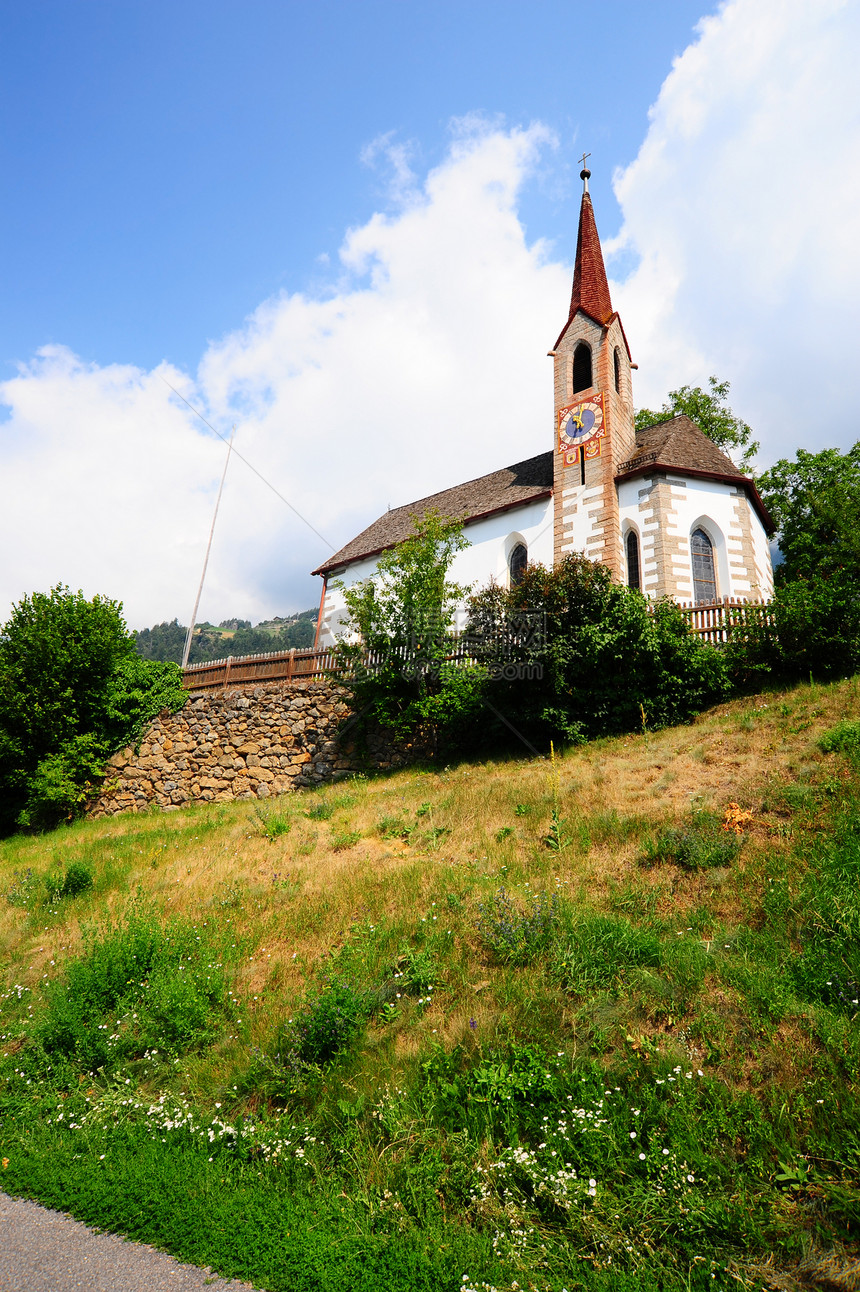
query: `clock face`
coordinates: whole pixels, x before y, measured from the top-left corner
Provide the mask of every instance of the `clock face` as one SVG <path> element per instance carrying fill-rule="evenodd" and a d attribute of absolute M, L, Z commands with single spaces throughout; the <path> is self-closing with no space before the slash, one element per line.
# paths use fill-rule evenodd
<path fill-rule="evenodd" d="M 574 447 L 578 447 L 603 432 L 604 422 L 603 395 L 579 401 L 560 410 L 558 417 L 558 447 L 562 452 Z"/>

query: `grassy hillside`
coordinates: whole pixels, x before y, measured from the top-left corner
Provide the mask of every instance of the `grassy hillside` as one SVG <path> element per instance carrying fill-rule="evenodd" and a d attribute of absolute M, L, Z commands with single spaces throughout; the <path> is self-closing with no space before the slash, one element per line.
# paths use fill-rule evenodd
<path fill-rule="evenodd" d="M 860 771 L 860 698 L 856 680 L 730 703 L 679 729 L 601 741 L 550 759 L 416 770 L 282 798 L 82 823 L 49 836 L 0 843 L 0 923 L 5 981 L 0 1009 L 0 1185 L 271 1289 L 599 1289 L 828 1286 L 846 1286 L 860 1229 L 860 1029 Z"/>

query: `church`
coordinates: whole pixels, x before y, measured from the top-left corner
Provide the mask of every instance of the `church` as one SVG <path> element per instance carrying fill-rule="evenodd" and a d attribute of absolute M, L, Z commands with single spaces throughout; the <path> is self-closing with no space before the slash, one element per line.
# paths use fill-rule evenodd
<path fill-rule="evenodd" d="M 619 314 L 613 308 L 588 185 L 590 172 L 585 168 L 569 314 L 553 347 L 554 417 L 550 450 L 385 513 L 314 571 L 324 579 L 316 641 L 321 648 L 332 644 L 345 611 L 341 588 L 372 577 L 378 556 L 410 535 L 423 514 L 431 511 L 461 521 L 469 546 L 454 557 L 449 573 L 451 580 L 480 589 L 492 580 L 504 586 L 515 583 L 530 562 L 552 567 L 574 552 L 607 566 L 614 579 L 641 590 L 648 598 L 670 597 L 680 603 L 706 604 L 725 598 L 743 601 L 769 600 L 773 579 L 768 537 L 775 529 L 755 485 L 688 417 L 682 416 L 635 431 L 631 355 Z"/>

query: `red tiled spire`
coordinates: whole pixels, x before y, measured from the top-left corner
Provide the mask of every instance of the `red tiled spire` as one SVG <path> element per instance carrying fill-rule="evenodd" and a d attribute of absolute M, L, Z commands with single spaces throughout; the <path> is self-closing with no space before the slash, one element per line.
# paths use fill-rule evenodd
<path fill-rule="evenodd" d="M 576 314 L 580 310 L 603 327 L 619 316 L 613 310 L 600 242 L 588 187 L 591 171 L 585 168 L 579 173 L 584 185 L 580 214 L 571 301 L 569 315 L 550 354 L 554 354 L 567 332 Z M 624 336 L 624 342 L 630 358 L 629 346 Z M 584 154 L 583 165 L 590 154 Z"/>
<path fill-rule="evenodd" d="M 569 322 L 580 309 L 601 325 L 609 321 L 613 311 L 601 247 L 586 179 L 586 188 L 582 196 Z"/>

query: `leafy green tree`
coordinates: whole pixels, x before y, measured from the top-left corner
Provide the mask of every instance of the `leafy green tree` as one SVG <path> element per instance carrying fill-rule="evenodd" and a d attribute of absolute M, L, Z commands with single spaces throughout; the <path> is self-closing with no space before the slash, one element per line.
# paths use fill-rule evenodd
<path fill-rule="evenodd" d="M 297 617 L 295 621 L 285 624 L 279 634 L 279 645 L 269 649 L 307 649 L 313 646 L 316 634 L 316 625 L 317 611 L 312 611 L 312 618 L 304 617 Z"/>
<path fill-rule="evenodd" d="M 123 621 L 121 604 L 97 595 L 91 601 L 59 584 L 48 595 L 36 593 L 19 601 L 0 633 L 0 830 L 46 826 L 75 813 L 87 796 L 109 754 L 132 737 L 161 707 L 178 707 L 184 701 L 179 670 L 173 665 L 148 663 L 135 657 L 134 641 Z"/>
<path fill-rule="evenodd" d="M 207 624 L 198 625 L 192 640 L 189 662 L 193 664 L 232 655 L 236 656 L 312 647 L 315 637 L 317 610 L 302 613 L 293 619 L 283 621 L 282 627 L 273 631 L 264 627 L 252 628 L 247 620 L 224 620 L 219 627 L 233 629 L 232 636 L 227 637 Z M 170 622 L 164 622 L 134 633 L 136 652 L 144 659 L 181 663 L 188 628 L 175 619 Z"/>
<path fill-rule="evenodd" d="M 479 658 L 485 641 L 488 666 L 499 656 L 499 642 L 507 642 L 508 668 L 494 671 L 486 692 L 493 712 L 503 716 L 507 725 L 541 748 L 552 738 L 574 742 L 603 734 L 663 726 L 686 720 L 709 704 L 725 697 L 729 683 L 720 653 L 694 637 L 677 605 L 667 601 L 651 607 L 641 593 L 614 582 L 607 568 L 574 553 L 551 570 L 537 564 L 528 567 L 520 583 L 509 590 L 491 586 L 471 599 L 470 628 Z M 503 735 L 501 721 L 493 736 Z"/>
<path fill-rule="evenodd" d="M 857 522 L 860 511 L 860 446 L 859 442 L 844 454 L 835 449 L 825 449 L 815 454 L 799 449 L 794 460 L 782 459 L 758 478 L 758 487 L 779 531 L 779 546 L 784 561 L 776 570 L 777 583 L 784 584 L 800 578 L 845 579 L 854 584 L 860 582 L 860 527 Z"/>
<path fill-rule="evenodd" d="M 735 683 L 743 689 L 758 689 L 770 683 L 789 683 L 806 679 L 833 680 L 860 672 L 860 598 L 857 585 L 839 572 L 829 577 L 797 577 L 778 586 L 768 608 L 768 618 L 750 622 L 742 634 L 733 634 L 726 651 L 726 663 Z"/>
<path fill-rule="evenodd" d="M 729 381 L 718 382 L 714 375 L 709 380 L 709 390 L 685 385 L 670 393 L 659 412 L 643 408 L 635 413 L 635 427 L 639 430 L 683 414 L 687 416 L 733 460 L 742 471 L 751 472 L 754 458 L 760 447 L 760 443 L 752 438 L 752 428 L 733 413 L 728 403 Z"/>
<path fill-rule="evenodd" d="M 141 658 L 149 660 L 170 661 L 181 663 L 188 626 L 180 625 L 175 617 L 172 622 L 164 622 L 139 631 L 134 634 L 135 647 Z"/>
<path fill-rule="evenodd" d="M 448 661 L 454 614 L 470 590 L 447 580 L 454 554 L 468 546 L 460 524 L 431 513 L 418 522 L 412 535 L 379 558 L 375 575 L 361 583 L 342 588 L 348 614 L 337 649 L 347 667 L 357 712 L 392 729 L 401 738 L 420 736 L 435 752 L 476 709 L 483 680 L 482 672 L 456 667 Z"/>

